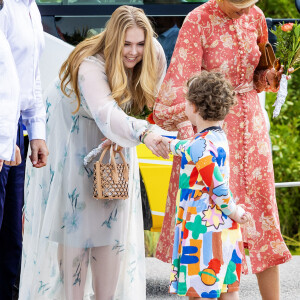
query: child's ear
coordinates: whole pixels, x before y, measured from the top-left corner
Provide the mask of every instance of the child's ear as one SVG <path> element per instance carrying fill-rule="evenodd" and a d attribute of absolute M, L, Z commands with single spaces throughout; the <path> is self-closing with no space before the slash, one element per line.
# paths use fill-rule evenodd
<path fill-rule="evenodd" d="M 198 111 L 197 106 L 193 103 L 192 102 L 193 109 L 193 113 L 197 113 Z"/>

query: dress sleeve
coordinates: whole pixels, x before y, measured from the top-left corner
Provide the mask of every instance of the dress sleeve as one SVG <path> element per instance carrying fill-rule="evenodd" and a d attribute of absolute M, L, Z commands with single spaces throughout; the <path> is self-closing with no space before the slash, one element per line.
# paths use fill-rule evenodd
<path fill-rule="evenodd" d="M 104 62 L 101 61 L 94 57 L 89 57 L 82 62 L 80 66 L 78 75 L 79 85 L 82 95 L 81 99 L 83 107 L 92 115 L 97 125 L 105 137 L 123 147 L 132 147 L 137 145 L 140 143 L 139 138 L 142 133 L 148 126 L 148 121 L 136 119 L 127 115 L 119 106 L 112 96 L 105 71 Z"/>
<path fill-rule="evenodd" d="M 259 93 L 263 91 L 270 92 L 277 92 L 279 88 L 278 86 L 278 89 L 271 89 L 270 85 L 268 84 L 266 75 L 267 75 L 268 70 L 255 70 L 253 79 L 255 90 Z M 260 11 L 260 18 L 257 23 L 258 25 L 258 33 L 259 33 L 258 37 L 257 44 L 264 43 L 268 42 L 268 29 L 266 21 L 262 11 L 258 10 Z"/>
<path fill-rule="evenodd" d="M 187 17 L 180 31 L 168 71 L 162 85 L 157 99 L 154 108 L 153 114 L 155 123 L 166 130 L 178 130 L 178 137 L 184 139 L 193 136 L 194 133 L 192 125 L 185 114 L 185 85 L 188 79 L 194 74 L 201 71 L 202 59 L 201 30 L 198 19 L 198 15 L 194 13 L 190 13 Z"/>
<path fill-rule="evenodd" d="M 223 175 L 218 164 L 216 157 L 218 157 L 218 150 L 210 144 L 210 140 L 200 139 L 193 143 L 189 149 L 188 155 L 190 156 L 192 161 L 195 163 L 195 167 L 198 172 L 197 181 L 200 177 L 207 189 L 212 199 L 220 208 L 226 215 L 230 215 L 232 213 L 236 210 L 236 205 L 233 197 L 231 192 L 229 188 L 229 180 L 228 176 L 223 177 Z"/>
<path fill-rule="evenodd" d="M 179 156 L 183 157 L 182 156 L 185 151 L 186 146 L 189 141 L 190 140 L 183 140 L 175 139 L 170 142 L 170 151 L 171 151 L 173 155 Z"/>

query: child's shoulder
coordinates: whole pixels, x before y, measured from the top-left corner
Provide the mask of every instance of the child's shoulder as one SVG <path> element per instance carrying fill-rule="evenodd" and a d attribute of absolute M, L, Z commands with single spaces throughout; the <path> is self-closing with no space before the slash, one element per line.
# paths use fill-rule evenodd
<path fill-rule="evenodd" d="M 195 135 L 186 146 L 186 150 L 187 154 L 191 157 L 191 160 L 195 163 L 200 159 L 208 154 L 210 150 L 213 146 L 213 144 L 208 137 L 209 133 L 205 132 L 206 133 L 200 133 Z"/>
<path fill-rule="evenodd" d="M 221 129 L 217 129 L 215 130 L 211 130 L 203 132 L 196 134 L 192 140 L 189 145 L 190 148 L 194 148 L 196 149 L 198 148 L 203 151 L 206 150 L 211 150 L 218 147 L 223 144 L 227 144 L 227 141 L 226 136 L 223 130 Z"/>
<path fill-rule="evenodd" d="M 221 130 L 211 130 L 203 133 L 196 134 L 186 150 L 191 160 L 195 163 L 202 159 L 205 159 L 209 157 L 215 158 L 221 156 L 226 158 L 226 153 L 229 153 L 229 149 L 228 144 L 225 133 Z"/>

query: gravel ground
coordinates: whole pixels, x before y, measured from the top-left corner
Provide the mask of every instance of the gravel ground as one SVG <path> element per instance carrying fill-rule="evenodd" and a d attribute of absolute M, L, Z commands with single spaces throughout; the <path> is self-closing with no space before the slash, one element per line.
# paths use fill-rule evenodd
<path fill-rule="evenodd" d="M 186 298 L 168 294 L 168 286 L 170 269 L 170 265 L 162 262 L 155 258 L 147 258 L 146 261 L 147 285 L 147 299 L 152 300 L 175 299 L 188 299 Z M 300 300 L 300 256 L 294 256 L 291 261 L 280 266 L 281 290 L 281 300 Z M 250 274 L 242 277 L 240 291 L 240 300 L 259 300 L 261 299 L 255 275 Z"/>

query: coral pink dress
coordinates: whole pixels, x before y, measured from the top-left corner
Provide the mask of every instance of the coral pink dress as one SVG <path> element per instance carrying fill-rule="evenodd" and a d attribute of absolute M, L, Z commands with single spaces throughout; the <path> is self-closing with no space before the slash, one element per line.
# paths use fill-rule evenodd
<path fill-rule="evenodd" d="M 235 198 L 239 204 L 244 204 L 247 211 L 251 213 L 253 218 L 242 230 L 245 245 L 249 250 L 250 259 L 253 273 L 258 273 L 268 268 L 285 262 L 291 259 L 291 254 L 285 244 L 281 234 L 275 192 L 272 157 L 267 128 L 257 93 L 271 90 L 266 83 L 266 71 L 256 71 L 260 56 L 258 43 L 266 42 L 268 38 L 267 26 L 264 15 L 258 7 L 254 6 L 248 15 L 243 15 L 238 19 L 234 20 L 225 15 L 214 0 L 211 0 L 192 11 L 187 17 L 181 29 L 170 65 L 154 108 L 154 120 L 160 126 L 168 130 L 178 130 L 178 139 L 185 139 L 194 135 L 193 127 L 185 115 L 185 108 L 184 87 L 187 80 L 194 74 L 202 70 L 223 72 L 234 87 L 237 93 L 238 103 L 226 118 L 223 126 L 228 138 L 230 150 L 230 166 L 231 170 L 230 187 Z M 180 166 L 180 157 L 174 160 L 164 222 L 160 239 L 157 248 L 156 257 L 164 261 L 171 261 L 174 232 L 175 202 Z M 244 273 L 249 272 L 244 259 Z"/>

